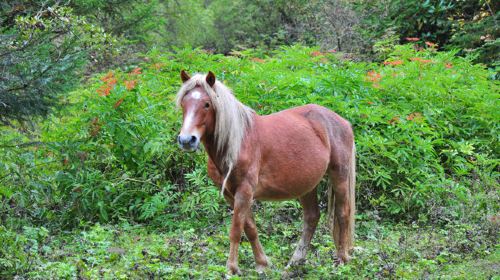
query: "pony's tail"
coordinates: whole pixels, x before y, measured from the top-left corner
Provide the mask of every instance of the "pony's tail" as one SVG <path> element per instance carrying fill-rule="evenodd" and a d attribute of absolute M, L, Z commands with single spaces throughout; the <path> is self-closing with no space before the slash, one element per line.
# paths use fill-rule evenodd
<path fill-rule="evenodd" d="M 349 219 L 347 233 L 348 237 L 347 252 L 352 251 L 354 244 L 354 235 L 355 213 L 355 184 L 356 172 L 355 167 L 356 163 L 355 158 L 356 149 L 354 143 L 353 145 L 352 152 L 348 168 L 348 188 L 349 196 L 347 201 L 348 205 L 349 213 Z M 337 215 L 335 215 L 335 187 L 331 181 L 328 190 L 328 210 L 327 217 L 329 226 L 332 232 L 333 237 L 336 247 L 339 248 L 340 244 L 340 227 Z"/>

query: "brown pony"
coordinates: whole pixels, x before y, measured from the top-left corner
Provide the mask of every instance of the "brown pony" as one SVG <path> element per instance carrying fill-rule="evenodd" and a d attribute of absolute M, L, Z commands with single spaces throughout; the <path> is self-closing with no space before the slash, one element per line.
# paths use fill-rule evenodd
<path fill-rule="evenodd" d="M 338 261 L 342 263 L 349 261 L 349 252 L 353 248 L 355 201 L 355 148 L 353 134 L 350 123 L 335 113 L 326 108 L 311 104 L 286 110 L 266 116 L 260 116 L 251 109 L 238 101 L 227 87 L 217 80 L 212 71 L 205 75 L 197 74 L 191 77 L 183 70 L 181 76 L 183 84 L 177 95 L 177 105 L 181 107 L 183 112 L 183 124 L 177 141 L 183 150 L 195 151 L 202 142 L 208 155 L 208 174 L 217 185 L 221 186 L 221 191 L 234 211 L 230 232 L 230 250 L 227 266 L 230 274 L 239 273 L 238 262 L 238 248 L 243 230 L 250 241 L 259 273 L 269 265 L 268 260 L 259 241 L 251 207 L 254 200 L 285 200 L 298 198 L 303 208 L 303 230 L 301 238 L 287 267 L 301 263 L 306 258 L 306 253 L 320 217 L 317 194 L 317 185 L 327 172 L 331 183 L 328 190 L 328 222 L 331 227 L 337 251 Z"/>

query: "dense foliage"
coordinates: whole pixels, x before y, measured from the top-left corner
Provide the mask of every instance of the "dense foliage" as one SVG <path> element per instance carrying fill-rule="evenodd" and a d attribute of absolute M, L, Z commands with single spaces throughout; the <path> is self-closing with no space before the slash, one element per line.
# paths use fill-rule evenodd
<path fill-rule="evenodd" d="M 307 0 L 275 1 L 210 0 L 40 1 L 15 0 L 0 2 L 0 252 L 0 278 L 47 279 L 201 278 L 218 279 L 225 277 L 224 263 L 228 252 L 227 235 L 231 212 L 206 173 L 206 155 L 202 152 L 188 154 L 180 152 L 175 142 L 181 123 L 181 114 L 174 104 L 181 69 L 205 73 L 210 70 L 233 90 L 237 97 L 262 115 L 313 102 L 330 108 L 352 122 L 357 145 L 356 246 L 351 264 L 337 267 L 333 265 L 335 248 L 325 224 L 321 223 L 306 264 L 290 272 L 292 276 L 309 279 L 400 278 L 486 278 L 496 276 L 500 259 L 498 247 L 499 221 L 499 159 L 498 4 L 493 1 Z M 264 277 L 278 279 L 300 233 L 300 204 L 294 201 L 255 204 L 256 219 L 263 244 L 273 264 Z M 244 242 L 240 253 L 244 275 L 255 277 L 249 243 Z M 320 208 L 326 207 L 325 180 L 320 183 Z"/>
<path fill-rule="evenodd" d="M 10 127 L 1 127 L 0 166 L 0 276 L 9 278 L 19 274 L 31 278 L 202 277 L 220 278 L 223 274 L 230 211 L 206 174 L 204 153 L 186 154 L 180 152 L 174 141 L 180 126 L 180 112 L 174 105 L 174 95 L 180 84 L 179 71 L 186 67 L 190 72 L 211 70 L 234 91 L 237 97 L 263 115 L 306 103 L 317 103 L 332 109 L 351 121 L 354 127 L 358 152 L 357 219 L 357 247 L 352 264 L 341 267 L 332 266 L 333 244 L 323 223 L 316 237 L 310 262 L 295 274 L 302 277 L 400 277 L 405 278 L 437 276 L 470 277 L 470 268 L 479 266 L 484 269 L 475 276 L 485 278 L 494 274 L 494 264 L 499 261 L 496 246 L 498 234 L 498 82 L 493 79 L 494 73 L 450 52 L 437 52 L 433 48 L 418 51 L 411 45 L 392 48 L 383 63 L 358 63 L 345 60 L 343 55 L 300 46 L 284 47 L 268 56 L 260 49 L 235 52 L 232 56 L 214 55 L 200 49 L 179 49 L 174 52 L 152 51 L 143 57 L 145 63 L 98 75 L 85 85 L 65 96 L 61 101 L 66 105 L 40 124 L 39 133 L 33 134 L 21 133 Z M 290 254 L 299 233 L 300 207 L 295 201 L 275 204 L 256 203 L 257 220 L 266 251 L 273 259 L 273 270 L 267 272 L 270 277 L 278 277 Z M 242 266 L 251 274 L 252 260 L 248 244 L 242 247 Z M 403 221 L 403 226 L 376 225 L 385 221 Z M 94 222 L 122 224 L 118 226 L 92 226 Z"/>
<path fill-rule="evenodd" d="M 299 43 L 311 46 L 319 45 L 324 49 L 347 52 L 350 57 L 379 61 L 386 59 L 387 52 L 394 44 L 417 40 L 420 46 L 430 45 L 440 49 L 459 50 L 458 55 L 471 55 L 475 61 L 497 68 L 500 43 L 498 39 L 498 4 L 493 1 L 452 1 L 448 0 L 410 1 L 390 0 L 362 1 L 329 0 L 311 1 L 298 0 L 278 1 L 263 0 L 243 1 L 214 0 L 210 1 L 191 0 L 183 1 L 134 0 L 118 1 L 41 1 L 15 0 L 0 3 L 0 54 L 2 58 L 0 66 L 5 74 L 0 79 L 0 120 L 3 124 L 23 126 L 35 116 L 45 116 L 53 106 L 60 105 L 58 97 L 67 91 L 87 73 L 137 63 L 137 53 L 146 51 L 154 47 L 171 50 L 176 47 L 199 46 L 216 53 L 227 54 L 249 48 L 260 48 L 268 51 L 283 45 Z"/>
<path fill-rule="evenodd" d="M 14 6 L 9 10 L 1 4 L 0 20 L 2 24 L 0 28 L 0 68 L 2 72 L 0 79 L 0 121 L 4 124 L 11 124 L 12 119 L 23 125 L 34 116 L 45 116 L 49 111 L 50 107 L 58 103 L 58 94 L 71 88 L 78 84 L 78 72 L 86 62 L 86 54 L 91 51 L 98 51 L 113 44 L 113 39 L 108 37 L 101 28 L 87 22 L 85 18 L 74 15 L 71 9 L 67 7 L 50 7 L 44 6 L 37 10 L 27 8 L 23 6 Z"/>
<path fill-rule="evenodd" d="M 361 31 L 366 39 L 372 41 L 372 45 L 381 39 L 390 37 L 402 43 L 409 40 L 418 41 L 422 44 L 429 42 L 441 48 L 450 49 L 462 49 L 462 54 L 473 53 L 476 57 L 475 61 L 497 66 L 499 59 L 500 47 L 498 21 L 500 14 L 498 10 L 500 6 L 498 1 L 479 0 L 471 1 L 437 0 L 428 0 L 424 1 L 414 0 L 384 0 L 370 1 L 360 0 L 355 2 L 356 8 L 362 15 Z"/>
<path fill-rule="evenodd" d="M 18 144 L 29 139 L 8 129 L 2 129 L 1 175 L 2 220 L 7 223 L 17 223 L 17 217 L 26 217 L 38 222 L 49 221 L 55 226 L 77 225 L 80 218 L 87 221 L 148 220 L 171 226 L 173 220 L 195 217 L 200 221 L 220 218 L 221 200 L 206 176 L 204 154 L 188 155 L 179 152 L 175 140 L 180 124 L 180 113 L 174 106 L 173 97 L 179 85 L 178 74 L 182 67 L 203 72 L 212 70 L 233 89 L 240 100 L 264 114 L 308 103 L 317 103 L 336 111 L 353 123 L 358 149 L 358 206 L 360 210 L 375 209 L 383 215 L 399 219 L 444 222 L 459 218 L 479 218 L 498 211 L 497 181 L 498 177 L 498 83 L 490 80 L 491 73 L 451 53 L 436 53 L 432 49 L 417 52 L 410 46 L 397 47 L 386 62 L 379 64 L 354 63 L 340 60 L 334 55 L 313 49 L 297 46 L 284 48 L 270 57 L 262 56 L 258 50 L 249 50 L 234 56 L 211 55 L 199 50 L 182 49 L 174 53 L 151 52 L 147 57 L 149 63 L 126 71 L 111 71 L 95 80 L 92 86 L 72 92 L 65 101 L 69 105 L 42 125 L 38 146 L 19 148 Z"/>

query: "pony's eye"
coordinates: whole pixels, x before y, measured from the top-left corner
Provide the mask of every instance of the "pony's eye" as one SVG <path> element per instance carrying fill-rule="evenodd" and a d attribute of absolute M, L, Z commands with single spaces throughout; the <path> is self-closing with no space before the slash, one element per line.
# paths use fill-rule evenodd
<path fill-rule="evenodd" d="M 204 108 L 207 109 L 211 106 L 210 105 L 207 101 L 207 103 L 205 103 Z"/>

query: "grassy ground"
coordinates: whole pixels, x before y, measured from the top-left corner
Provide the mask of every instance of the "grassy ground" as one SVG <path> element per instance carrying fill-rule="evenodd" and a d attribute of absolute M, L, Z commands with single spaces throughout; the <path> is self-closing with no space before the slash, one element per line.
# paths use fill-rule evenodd
<path fill-rule="evenodd" d="M 17 250 L 26 252 L 21 259 L 24 266 L 18 267 L 18 275 L 32 279 L 70 279 L 74 278 L 99 279 L 163 278 L 168 279 L 220 279 L 226 276 L 225 262 L 228 254 L 228 236 L 229 220 L 228 212 L 220 223 L 198 228 L 190 228 L 189 221 L 177 222 L 177 230 L 172 231 L 129 224 L 84 226 L 85 230 L 63 232 L 53 235 L 43 228 L 26 228 L 17 238 Z M 352 262 L 343 266 L 334 266 L 335 251 L 333 242 L 324 223 L 321 223 L 312 243 L 306 264 L 290 272 L 293 278 L 308 279 L 396 278 L 483 279 L 499 279 L 500 249 L 498 245 L 498 226 L 488 221 L 481 225 L 465 224 L 451 224 L 435 227 L 412 225 L 383 224 L 373 213 L 359 215 L 357 225 L 357 240 Z M 301 223 L 299 217 L 285 216 L 279 218 L 273 213 L 263 213 L 259 210 L 257 218 L 261 240 L 272 265 L 265 275 L 258 275 L 255 271 L 250 244 L 244 239 L 240 248 L 240 265 L 243 275 L 233 279 L 262 278 L 276 279 L 280 277 L 299 237 Z M 12 260 L 11 265 L 16 265 L 16 261 Z"/>

